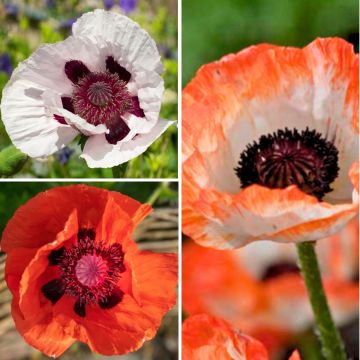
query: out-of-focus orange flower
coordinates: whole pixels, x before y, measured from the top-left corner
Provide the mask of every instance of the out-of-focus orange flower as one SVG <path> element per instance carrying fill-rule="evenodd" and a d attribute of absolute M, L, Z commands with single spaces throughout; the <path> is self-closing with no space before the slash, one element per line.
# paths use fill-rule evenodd
<path fill-rule="evenodd" d="M 204 314 L 198 314 L 188 318 L 183 322 L 182 329 L 182 356 L 183 360 L 269 360 L 267 351 L 263 344 L 257 340 L 249 336 L 242 333 L 239 329 L 231 327 L 228 323 L 221 319 Z M 288 360 L 301 360 L 299 354 L 296 350 Z"/>
<path fill-rule="evenodd" d="M 254 243 L 236 251 L 222 251 L 202 247 L 192 242 L 186 243 L 183 247 L 182 294 L 184 311 L 189 315 L 205 313 L 224 319 L 264 343 L 269 351 L 275 352 L 291 341 L 295 334 L 305 330 L 313 324 L 313 317 L 305 286 L 297 265 L 296 250 L 292 244 L 279 244 L 268 241 Z M 344 324 L 357 315 L 358 309 L 358 295 L 359 287 L 357 279 L 358 271 L 358 221 L 352 220 L 338 235 L 318 241 L 316 249 L 322 272 L 325 291 L 337 324 Z"/>
<path fill-rule="evenodd" d="M 236 54 L 227 55 L 219 61 L 203 66 L 183 92 L 183 228 L 185 233 L 200 245 L 222 249 L 239 248 L 250 242 L 265 239 L 286 243 L 316 240 L 335 233 L 357 214 L 358 208 L 358 195 L 356 191 L 358 175 L 358 56 L 354 52 L 351 44 L 339 38 L 316 39 L 303 49 L 265 45 L 252 46 Z"/>
<path fill-rule="evenodd" d="M 76 340 L 86 343 L 95 352 L 108 355 L 121 354 L 136 350 L 146 341 L 154 337 L 163 316 L 176 302 L 175 288 L 177 281 L 177 254 L 159 254 L 148 251 L 139 251 L 131 236 L 136 225 L 151 211 L 151 207 L 119 193 L 82 185 L 55 188 L 39 194 L 18 209 L 8 223 L 3 233 L 1 245 L 7 256 L 5 273 L 7 283 L 13 295 L 12 313 L 17 329 L 29 344 L 50 356 L 59 356 Z"/>

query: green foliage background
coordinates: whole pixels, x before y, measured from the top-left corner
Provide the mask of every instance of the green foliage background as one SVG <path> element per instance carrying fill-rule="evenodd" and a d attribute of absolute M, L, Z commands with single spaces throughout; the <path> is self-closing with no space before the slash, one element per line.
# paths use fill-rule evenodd
<path fill-rule="evenodd" d="M 182 16 L 182 52 L 183 56 L 182 67 L 182 79 L 184 87 L 194 75 L 196 71 L 201 65 L 218 59 L 226 54 L 236 52 L 248 46 L 266 42 L 273 44 L 302 47 L 318 37 L 338 36 L 358 43 L 357 35 L 359 26 L 359 19 L 358 0 L 220 0 L 182 0 L 183 7 Z"/>
<path fill-rule="evenodd" d="M 67 21 L 75 19 L 83 13 L 98 8 L 103 8 L 103 0 L 52 0 L 53 6 L 49 7 L 46 0 L 35 0 L 15 1 L 0 1 L 0 54 L 6 53 L 10 55 L 12 65 L 15 69 L 17 64 L 25 59 L 42 43 L 51 43 L 63 40 L 71 33 L 71 27 L 65 25 Z M 178 72 L 177 51 L 177 18 L 175 8 L 176 0 L 149 1 L 145 0 L 138 0 L 136 9 L 127 15 L 137 22 L 150 33 L 159 46 L 165 70 L 163 76 L 165 83 L 165 90 L 161 112 L 161 118 L 177 120 L 177 76 Z M 131 178 L 177 178 L 178 157 L 177 153 L 178 143 L 176 126 L 171 126 L 144 154 L 128 162 L 124 177 Z M 76 140 L 68 146 L 73 152 L 68 162 L 64 165 L 59 162 L 58 154 L 42 160 L 28 159 L 20 172 L 15 165 L 11 173 L 17 177 L 58 178 L 113 178 L 112 169 L 92 169 L 88 168 L 85 161 L 79 158 L 80 148 Z M 0 124 L 0 151 L 9 146 L 11 142 L 1 121 Z M 10 77 L 7 73 L 0 70 L 0 92 Z M 17 5 L 18 11 L 16 16 L 11 15 L 5 8 L 8 3 Z M 118 1 L 114 1 L 114 7 L 110 10 L 121 12 Z M 7 167 L 5 172 L 0 169 L 0 177 L 10 177 Z"/>

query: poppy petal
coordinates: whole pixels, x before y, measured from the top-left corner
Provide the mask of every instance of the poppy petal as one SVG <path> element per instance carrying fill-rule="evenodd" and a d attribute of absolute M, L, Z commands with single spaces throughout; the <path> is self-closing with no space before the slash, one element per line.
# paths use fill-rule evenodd
<path fill-rule="evenodd" d="M 177 254 L 157 254 L 150 252 L 140 252 L 132 251 L 125 260 L 131 264 L 133 280 L 133 295 L 125 293 L 122 299 L 117 305 L 105 311 L 99 308 L 88 306 L 86 316 L 82 324 L 80 332 L 73 328 L 69 334 L 71 336 L 78 336 L 80 341 L 86 341 L 93 351 L 108 355 L 121 354 L 136 350 L 147 340 L 153 338 L 163 316 L 176 303 L 176 295 L 174 290 L 177 282 Z M 62 310 L 57 318 L 65 327 L 69 322 L 69 318 L 65 318 Z M 56 305 L 53 310 L 57 313 Z"/>
<path fill-rule="evenodd" d="M 88 136 L 105 133 L 107 130 L 106 126 L 104 124 L 94 125 L 88 122 L 84 119 L 78 115 L 71 112 L 64 108 L 56 110 L 66 119 L 67 124 L 72 126 L 74 128 L 81 132 L 83 135 Z"/>
<path fill-rule="evenodd" d="M 136 116 L 139 117 L 145 117 L 144 111 L 142 110 L 140 106 L 139 99 L 136 95 L 135 97 L 132 97 L 132 108 L 130 112 L 131 113 Z"/>
<path fill-rule="evenodd" d="M 109 131 L 110 132 L 105 134 L 105 137 L 109 144 L 113 144 L 114 145 L 125 138 L 128 134 L 130 131 L 130 129 L 126 122 L 119 116 L 115 117 L 117 118 L 112 119 L 111 123 L 107 123 L 107 127 Z"/>
<path fill-rule="evenodd" d="M 86 315 L 85 303 L 79 299 L 74 303 L 74 305 L 73 309 L 76 314 L 81 317 L 84 318 Z"/>
<path fill-rule="evenodd" d="M 38 249 L 18 248 L 17 251 L 7 254 L 5 270 L 5 277 L 7 284 L 9 288 L 12 293 L 17 293 L 19 290 L 19 288 L 21 277 L 25 269 L 31 261 L 35 255 Z"/>
<path fill-rule="evenodd" d="M 148 251 L 139 251 L 138 253 L 130 254 L 131 256 L 125 258 L 132 263 L 132 290 L 134 298 L 141 304 L 142 310 L 155 319 L 155 315 L 160 319 L 173 305 L 176 301 L 176 295 L 174 291 L 177 281 L 177 276 L 178 270 L 177 266 L 178 260 L 176 254 L 163 253 L 159 254 Z M 153 280 L 161 277 L 161 284 Z M 121 306 L 116 308 L 121 314 Z M 147 311 L 147 306 L 150 309 Z"/>
<path fill-rule="evenodd" d="M 70 112 L 75 113 L 75 112 L 71 97 L 68 97 L 65 96 L 61 97 L 62 104 L 65 110 L 70 111 Z"/>
<path fill-rule="evenodd" d="M 104 299 L 99 300 L 98 305 L 103 309 L 110 309 L 117 305 L 122 299 L 124 295 L 124 292 L 118 288 L 115 288 L 113 292 L 108 296 Z"/>
<path fill-rule="evenodd" d="M 12 315 L 17 329 L 24 338 L 27 343 L 39 350 L 48 356 L 53 357 L 58 357 L 70 347 L 76 340 L 76 339 L 68 335 L 68 333 L 64 331 L 64 328 L 55 321 L 52 320 L 48 313 L 44 312 L 39 312 L 30 318 L 25 318 L 17 305 L 16 301 L 12 301 Z"/>
<path fill-rule="evenodd" d="M 123 82 L 128 83 L 129 82 L 131 77 L 131 73 L 129 72 L 116 61 L 115 60 L 113 56 L 108 56 L 106 59 L 106 68 L 109 72 L 113 74 L 117 74 L 120 80 L 125 81 Z"/>
<path fill-rule="evenodd" d="M 193 360 L 207 359 L 211 360 L 244 359 L 248 359 L 269 360 L 268 354 L 265 348 L 260 342 L 249 336 L 243 334 L 237 329 L 233 328 L 223 320 L 203 314 L 199 314 L 188 318 L 183 322 L 182 329 L 182 349 L 184 359 Z"/>
<path fill-rule="evenodd" d="M 136 61 L 131 61 L 131 73 L 134 69 L 138 72 L 146 70 L 147 71 L 151 70 L 160 73 L 162 68 L 160 55 L 155 42 L 145 30 L 141 29 L 139 25 L 127 17 L 117 13 L 98 9 L 93 12 L 86 13 L 79 18 L 73 26 L 72 31 L 73 35 L 77 38 L 87 38 L 92 41 L 97 45 L 99 42 L 105 44 L 109 43 L 113 45 L 111 57 L 115 59 L 124 59 L 124 49 L 127 50 L 126 58 L 130 64 L 129 59 L 136 59 Z M 124 64 L 125 68 L 128 65 Z M 132 34 L 132 36 L 127 35 Z"/>
<path fill-rule="evenodd" d="M 108 142 L 103 134 L 94 136 L 88 139 L 83 150 L 81 157 L 85 159 L 89 167 L 94 168 L 101 166 L 102 167 L 112 167 L 124 163 L 146 151 L 146 149 L 171 125 L 175 122 L 160 119 L 149 131 L 149 133 L 143 134 L 136 136 L 131 140 L 123 143 L 119 142 L 115 145 L 113 145 Z"/>
<path fill-rule="evenodd" d="M 127 246 L 129 243 L 127 240 L 137 224 L 153 210 L 148 204 L 140 205 L 136 212 L 132 218 L 125 212 L 123 207 L 118 204 L 114 198 L 109 197 L 104 210 L 102 218 L 97 230 L 100 239 L 110 245 L 120 241 L 123 247 L 125 252 L 127 252 Z M 133 243 L 131 240 L 130 243 Z"/>
<path fill-rule="evenodd" d="M 234 194 L 214 190 L 206 187 L 200 188 L 209 175 L 203 172 L 205 163 L 195 153 L 187 160 L 188 166 L 183 169 L 184 198 L 183 211 L 183 231 L 203 246 L 210 246 L 222 249 L 238 248 L 252 241 L 267 239 L 282 242 L 310 241 L 328 236 L 335 232 L 356 215 L 358 207 L 357 203 L 338 204 L 332 205 L 325 202 L 320 202 L 315 198 L 304 193 L 295 186 L 290 186 L 285 189 L 270 189 L 257 185 L 252 185 Z"/>
<path fill-rule="evenodd" d="M 56 114 L 54 114 L 54 119 L 60 123 L 60 124 L 67 125 L 67 123 L 64 117 Z"/>
<path fill-rule="evenodd" d="M 281 242 L 315 240 L 335 232 L 349 220 L 356 211 L 357 199 L 351 198 L 353 188 L 347 172 L 358 157 L 358 132 L 355 125 L 358 114 L 358 90 L 356 86 L 358 69 L 358 55 L 354 53 L 352 45 L 341 39 L 318 39 L 303 49 L 262 45 L 249 48 L 201 68 L 196 76 L 183 91 L 183 150 L 184 154 L 183 173 L 183 222 L 186 234 L 202 245 L 224 249 L 242 246 L 261 237 Z M 241 202 L 249 193 L 242 195 L 243 191 L 233 170 L 247 146 L 261 137 L 287 127 L 291 129 L 314 128 L 333 143 L 339 151 L 339 175 L 331 185 L 333 189 L 324 199 L 323 203 L 306 201 L 306 213 L 311 215 L 306 219 L 285 200 L 280 206 L 279 198 L 277 210 L 264 205 L 272 202 L 272 195 L 260 202 L 255 201 L 253 207 L 242 208 Z M 294 224 L 279 232 L 273 231 L 285 224 L 275 220 L 276 214 Z M 214 201 L 205 200 L 207 196 L 214 196 Z M 240 235 L 248 226 L 247 234 Z M 226 225 L 221 214 L 227 218 Z M 299 207 L 305 206 L 300 200 Z M 258 224 L 265 225 L 261 230 Z M 334 69 L 329 73 L 328 68 Z M 293 190 L 282 189 L 289 192 Z"/>
<path fill-rule="evenodd" d="M 40 293 L 40 287 L 54 279 L 57 270 L 55 267 L 49 266 L 49 260 L 48 258 L 51 252 L 61 247 L 67 243 L 74 243 L 78 229 L 78 219 L 76 209 L 70 215 L 64 227 L 63 231 L 59 232 L 53 241 L 43 246 L 38 250 L 33 258 L 24 271 L 21 278 L 19 292 L 19 306 L 24 317 L 30 317 L 37 313 L 42 311 L 43 301 L 39 295 Z M 60 283 L 52 283 L 45 286 L 45 296 L 49 294 L 49 300 L 55 301 L 54 303 L 60 299 L 62 294 L 62 287 Z"/>
<path fill-rule="evenodd" d="M 116 202 L 127 215 L 136 219 L 135 225 L 151 211 L 151 207 L 147 205 L 143 205 L 139 202 L 127 196 L 117 192 L 110 192 L 106 190 L 84 185 L 74 185 L 70 186 L 56 188 L 40 193 L 18 209 L 7 224 L 2 234 L 1 245 L 2 250 L 9 254 L 13 249 L 24 248 L 35 249 L 54 241 L 58 233 L 64 229 L 64 225 L 68 219 L 72 209 L 76 208 L 79 215 L 79 228 L 87 228 L 91 224 L 98 224 L 102 218 L 105 207 L 110 196 Z M 41 237 L 35 235 L 41 233 Z"/>
<path fill-rule="evenodd" d="M 63 256 L 65 252 L 65 248 L 63 247 L 60 248 L 56 250 L 51 251 L 50 255 L 48 257 L 50 266 L 51 265 L 58 265 L 59 263 L 59 259 Z"/>
<path fill-rule="evenodd" d="M 65 288 L 63 283 L 61 279 L 55 279 L 51 281 L 42 286 L 41 289 L 42 292 L 47 299 L 51 301 L 52 304 L 54 304 L 63 296 L 65 292 Z"/>
<path fill-rule="evenodd" d="M 90 71 L 87 67 L 82 61 L 78 60 L 70 60 L 65 63 L 64 69 L 65 73 L 69 80 L 70 80 L 75 84 L 76 84 L 85 76 L 90 73 Z"/>

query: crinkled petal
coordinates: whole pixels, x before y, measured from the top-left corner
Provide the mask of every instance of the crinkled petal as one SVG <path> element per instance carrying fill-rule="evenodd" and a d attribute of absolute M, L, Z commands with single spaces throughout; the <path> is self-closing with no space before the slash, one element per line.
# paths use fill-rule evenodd
<path fill-rule="evenodd" d="M 154 41 L 145 30 L 141 29 L 139 25 L 127 17 L 119 14 L 98 9 L 93 12 L 87 13 L 81 16 L 73 26 L 73 32 L 74 36 L 88 39 L 95 44 L 103 44 L 101 51 L 101 55 L 105 61 L 110 55 L 118 65 L 122 67 L 131 74 L 130 82 L 127 86 L 131 89 L 138 89 L 133 95 L 138 96 L 141 109 L 144 111 L 148 123 L 145 123 L 141 133 L 148 133 L 158 120 L 164 86 L 161 74 L 163 69 L 159 53 Z"/>
<path fill-rule="evenodd" d="M 3 95 L 1 105 L 2 120 L 5 126 L 6 130 L 15 146 L 28 155 L 34 157 L 40 157 L 47 156 L 61 149 L 77 136 L 78 131 L 69 126 L 64 125 L 54 119 L 54 115 L 49 109 L 57 108 L 55 104 L 51 102 L 45 91 L 36 84 L 24 79 L 19 79 L 12 84 L 8 84 L 3 91 Z M 57 95 L 58 107 L 61 104 L 59 95 Z M 56 98 L 51 101 L 56 101 Z"/>
<path fill-rule="evenodd" d="M 252 241 L 267 239 L 282 242 L 293 242 L 317 240 L 335 233 L 351 219 L 355 216 L 358 210 L 358 203 L 332 205 L 325 202 L 320 202 L 314 197 L 307 195 L 299 190 L 296 186 L 291 186 L 285 189 L 270 189 L 257 185 L 252 185 L 236 194 L 221 192 L 206 187 L 210 174 L 203 170 L 204 161 L 194 153 L 187 161 L 188 165 L 183 167 L 183 228 L 185 233 L 204 246 L 209 246 L 226 249 L 241 247 Z"/>
<path fill-rule="evenodd" d="M 54 109 L 62 108 L 61 97 L 72 93 L 72 83 L 67 77 L 64 69 L 66 62 L 72 59 L 79 59 L 88 66 L 90 70 L 97 70 L 106 68 L 100 59 L 97 46 L 85 39 L 70 37 L 63 41 L 55 44 L 43 45 L 38 49 L 26 60 L 19 64 L 4 89 L 1 104 L 2 119 L 6 129 L 14 145 L 27 154 L 33 157 L 47 156 L 59 150 L 71 141 L 79 132 L 72 127 L 62 124 L 54 119 L 54 115 L 59 113 Z"/>
<path fill-rule="evenodd" d="M 67 110 L 63 108 L 59 108 L 58 107 L 57 112 L 64 116 L 66 122 L 70 125 L 75 129 L 80 132 L 86 136 L 88 136 L 107 133 L 108 131 L 107 127 L 104 124 L 96 125 L 91 124 L 84 119 L 77 115 L 72 113 Z"/>
<path fill-rule="evenodd" d="M 22 206 L 18 208 L 14 215 L 8 222 L 2 235 L 1 244 L 2 250 L 9 253 L 18 248 L 23 248 L 36 249 L 48 243 L 53 242 L 59 232 L 63 230 L 65 223 L 74 207 L 78 210 L 79 226 L 85 228 L 99 224 L 109 197 L 112 197 L 122 210 L 138 221 L 144 216 L 141 203 L 125 195 L 115 192 L 110 192 L 106 190 L 81 184 L 55 188 L 40 193 Z"/>
<path fill-rule="evenodd" d="M 110 46 L 112 50 L 116 50 L 112 55 L 117 62 L 120 58 L 119 64 L 123 66 L 131 73 L 138 68 L 146 70 L 157 71 L 159 74 L 162 70 L 159 52 L 154 41 L 145 30 L 141 29 L 139 25 L 126 16 L 113 12 L 98 9 L 93 12 L 89 12 L 81 16 L 72 27 L 72 32 L 75 37 L 84 37 L 90 39 L 96 44 L 105 43 L 105 46 Z"/>
<path fill-rule="evenodd" d="M 63 230 L 57 234 L 56 238 L 52 242 L 45 245 L 38 250 L 34 257 L 25 269 L 21 277 L 19 293 L 19 299 L 18 301 L 20 310 L 24 318 L 30 320 L 39 311 L 44 311 L 42 308 L 41 292 L 39 290 L 40 286 L 39 285 L 40 280 L 46 269 L 47 271 L 49 267 L 49 261 L 48 257 L 52 250 L 60 249 L 66 241 L 75 242 L 78 229 L 78 218 L 76 208 L 70 215 L 64 226 Z M 46 272 L 50 273 L 52 272 L 48 271 Z M 49 273 L 47 276 L 51 276 Z"/>
<path fill-rule="evenodd" d="M 43 301 L 38 283 L 43 276 L 45 271 L 49 265 L 48 256 L 51 251 L 60 247 L 67 241 L 73 241 L 78 229 L 76 210 L 70 216 L 64 227 L 63 231 L 59 232 L 53 242 L 45 245 L 40 250 L 30 249 L 24 249 L 20 252 L 17 250 L 10 253 L 7 260 L 6 277 L 8 284 L 13 295 L 12 308 L 12 314 L 18 331 L 30 345 L 50 356 L 60 356 L 70 346 L 75 342 L 75 339 L 66 334 L 62 326 L 52 319 L 51 305 Z M 22 260 L 26 267 L 21 265 L 17 267 L 21 270 L 16 271 L 14 261 L 20 260 L 16 258 L 19 255 L 25 256 Z M 18 286 L 13 286 L 11 282 L 16 282 Z M 45 276 L 51 276 L 50 273 Z M 20 261 L 15 264 L 19 265 Z"/>
<path fill-rule="evenodd" d="M 317 39 L 304 49 L 261 45 L 246 49 L 237 54 L 228 56 L 217 62 L 204 66 L 183 92 L 183 150 L 185 154 L 183 168 L 183 221 L 185 232 L 195 240 L 204 245 L 226 248 L 236 247 L 260 238 L 278 241 L 305 241 L 325 236 L 335 232 L 356 214 L 359 196 L 352 196 L 355 172 L 348 172 L 358 158 L 358 135 L 357 126 L 358 90 L 355 85 L 358 71 L 358 58 L 350 44 L 340 38 Z M 339 152 L 339 176 L 331 186 L 334 190 L 324 197 L 324 203 L 306 200 L 307 206 L 298 198 L 290 207 L 287 198 L 293 190 L 277 190 L 275 198 L 271 196 L 259 199 L 252 197 L 255 205 L 242 209 L 242 201 L 252 192 L 242 193 L 240 183 L 234 171 L 243 150 L 262 135 L 286 128 L 303 130 L 307 127 L 316 130 L 329 140 L 333 141 Z M 280 222 L 274 221 L 277 215 L 284 217 Z M 297 200 L 299 208 L 295 210 Z"/>
<path fill-rule="evenodd" d="M 130 216 L 116 201 L 113 197 L 109 197 L 105 207 L 101 221 L 98 226 L 97 235 L 99 241 L 105 242 L 110 245 L 114 243 L 119 243 L 124 246 L 123 250 L 126 252 L 127 240 L 134 230 L 134 229 L 139 222 L 153 210 L 149 204 L 141 204 L 134 215 Z"/>
<path fill-rule="evenodd" d="M 175 123 L 173 121 L 159 120 L 151 130 L 151 132 L 146 134 L 138 135 L 132 140 L 124 143 L 120 142 L 115 145 L 112 145 L 107 142 L 104 135 L 91 136 L 86 143 L 81 156 L 86 161 L 88 166 L 92 168 L 101 167 L 112 167 L 124 163 L 141 154 L 172 124 Z"/>
<path fill-rule="evenodd" d="M 268 354 L 264 346 L 258 341 L 251 337 L 241 333 L 238 329 L 233 328 L 223 320 L 203 314 L 199 314 L 188 318 L 183 322 L 182 329 L 182 348 L 183 358 L 187 360 L 200 360 L 204 359 L 215 360 L 250 360 L 254 359 L 261 360 L 269 360 Z"/>
<path fill-rule="evenodd" d="M 64 353 L 77 339 L 71 337 L 65 332 L 63 327 L 52 319 L 51 313 L 38 312 L 36 316 L 29 321 L 24 319 L 19 309 L 17 302 L 13 300 L 12 307 L 12 314 L 16 327 L 19 332 L 23 336 L 27 343 L 39 350 L 48 356 L 53 357 L 57 357 Z"/>
<path fill-rule="evenodd" d="M 116 306 L 106 310 L 89 306 L 86 310 L 86 317 L 77 319 L 77 327 L 74 322 L 70 307 L 61 308 L 61 304 L 55 306 L 55 314 L 57 321 L 64 326 L 70 337 L 75 337 L 81 341 L 87 343 L 93 351 L 107 355 L 123 354 L 136 350 L 142 346 L 144 342 L 154 337 L 164 315 L 175 305 L 176 299 L 175 289 L 177 282 L 177 271 L 178 267 L 176 254 L 158 254 L 148 251 L 140 252 L 136 250 L 125 253 L 125 261 L 131 264 L 132 284 L 134 294 L 120 284 L 119 288 L 125 292 L 123 298 Z"/>

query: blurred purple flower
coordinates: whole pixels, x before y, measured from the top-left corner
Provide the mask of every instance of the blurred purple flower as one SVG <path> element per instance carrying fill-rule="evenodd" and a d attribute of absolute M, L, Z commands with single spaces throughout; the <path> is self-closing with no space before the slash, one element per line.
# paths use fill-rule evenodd
<path fill-rule="evenodd" d="M 172 54 L 170 49 L 166 46 L 162 45 L 158 45 L 158 50 L 159 48 L 160 54 L 161 52 L 163 56 L 168 59 L 172 58 Z"/>
<path fill-rule="evenodd" d="M 106 10 L 110 10 L 114 5 L 114 0 L 103 0 L 104 7 Z"/>
<path fill-rule="evenodd" d="M 19 10 L 18 6 L 9 2 L 5 4 L 5 11 L 7 15 L 14 16 L 16 17 L 18 14 Z"/>
<path fill-rule="evenodd" d="M 11 62 L 10 57 L 8 53 L 4 53 L 0 55 L 0 72 L 5 72 L 10 76 L 13 70 L 13 68 Z"/>
<path fill-rule="evenodd" d="M 46 6 L 49 8 L 54 8 L 56 5 L 56 0 L 46 0 Z"/>
<path fill-rule="evenodd" d="M 71 156 L 74 151 L 66 146 L 67 147 L 65 147 L 56 153 L 55 157 L 58 162 L 62 165 L 65 165 L 69 160 Z"/>
<path fill-rule="evenodd" d="M 120 8 L 124 11 L 125 14 L 127 14 L 135 10 L 135 9 L 137 5 L 137 0 L 119 0 L 119 4 Z"/>
<path fill-rule="evenodd" d="M 62 22 L 61 21 L 60 28 L 65 30 L 66 29 L 71 29 L 72 25 L 76 22 L 77 18 L 74 18 L 66 20 Z"/>

